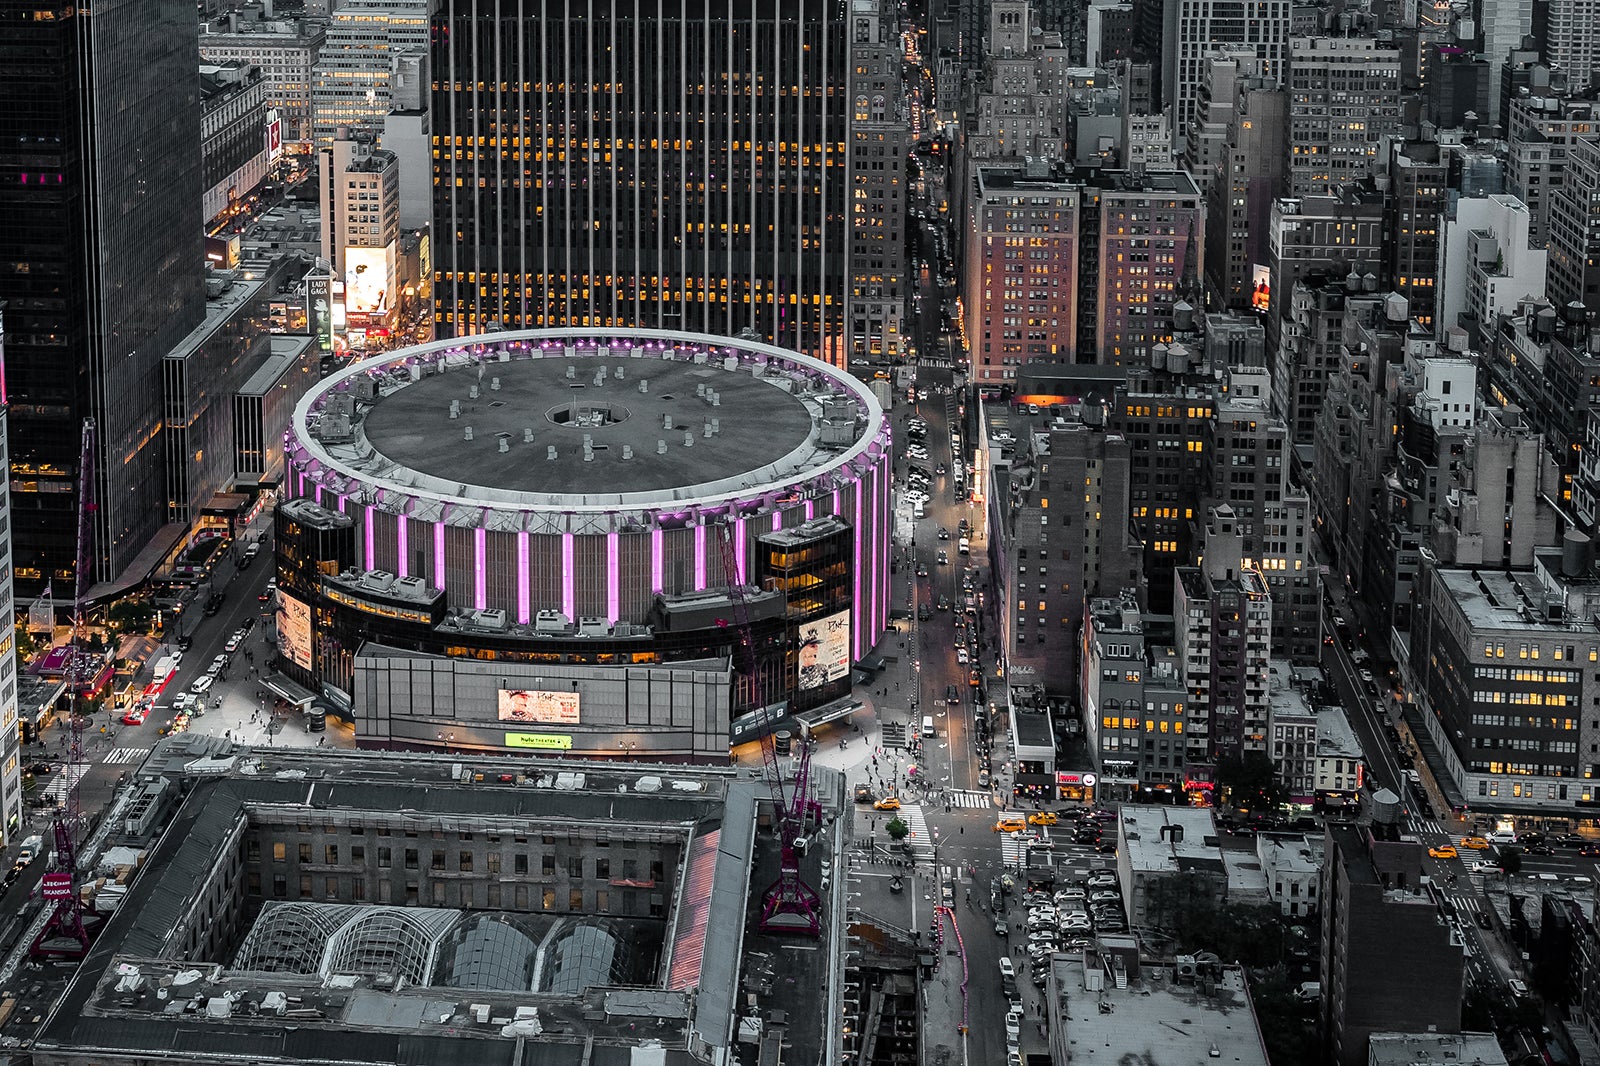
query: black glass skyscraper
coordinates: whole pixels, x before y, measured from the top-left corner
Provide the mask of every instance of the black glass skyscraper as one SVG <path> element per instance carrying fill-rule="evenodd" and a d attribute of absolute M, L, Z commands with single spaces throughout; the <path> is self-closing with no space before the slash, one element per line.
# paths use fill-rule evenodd
<path fill-rule="evenodd" d="M 747 327 L 777 343 L 838 362 L 843 350 L 848 270 L 847 155 L 848 46 L 843 0 L 444 0 L 433 22 L 436 297 L 439 335 L 469 335 L 497 322 L 509 328 L 587 325 L 663 328 L 734 334 Z"/>
<path fill-rule="evenodd" d="M 197 27 L 194 5 L 183 0 L 99 0 L 90 7 L 45 0 L 0 0 L 0 299 L 8 303 L 5 387 L 10 405 L 14 557 L 19 587 L 31 591 L 54 577 L 58 596 L 74 570 L 81 424 L 88 415 L 98 419 L 99 450 L 95 521 L 96 580 L 114 577 L 148 544 L 166 518 L 160 362 L 204 316 Z"/>

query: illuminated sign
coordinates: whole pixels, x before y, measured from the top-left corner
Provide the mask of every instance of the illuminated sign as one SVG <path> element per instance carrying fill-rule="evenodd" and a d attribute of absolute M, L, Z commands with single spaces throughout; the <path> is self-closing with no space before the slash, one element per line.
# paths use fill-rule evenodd
<path fill-rule="evenodd" d="M 502 690 L 498 691 L 497 712 L 500 721 L 539 723 L 579 724 L 580 693 L 573 691 L 525 690 Z"/>
<path fill-rule="evenodd" d="M 1270 279 L 1270 272 L 1268 267 L 1257 264 L 1253 268 L 1253 274 L 1251 300 L 1252 309 L 1264 313 L 1270 309 L 1271 290 Z"/>
<path fill-rule="evenodd" d="M 797 687 L 802 690 L 818 688 L 849 674 L 850 621 L 848 610 L 800 626 Z"/>
<path fill-rule="evenodd" d="M 511 748 L 550 749 L 570 750 L 572 746 L 572 738 L 568 735 L 521 733 L 504 733 L 504 746 Z"/>
<path fill-rule="evenodd" d="M 352 248 L 345 249 L 345 313 L 381 316 L 387 314 L 392 297 L 393 265 L 391 248 Z"/>
<path fill-rule="evenodd" d="M 325 276 L 312 275 L 307 277 L 307 311 L 312 333 L 317 339 L 318 347 L 323 351 L 333 351 L 333 323 L 331 303 L 331 279 Z"/>
<path fill-rule="evenodd" d="M 269 162 L 274 162 L 281 156 L 283 148 L 281 120 L 275 110 L 269 110 L 267 114 L 266 133 L 266 140 Z"/>
<path fill-rule="evenodd" d="M 1080 786 L 1090 788 L 1094 787 L 1097 782 L 1097 776 L 1092 773 L 1057 772 L 1056 781 L 1057 785 L 1072 786 Z"/>
<path fill-rule="evenodd" d="M 276 620 L 277 630 L 277 646 L 280 655 L 303 669 L 309 670 L 312 666 L 310 606 L 280 591 Z"/>

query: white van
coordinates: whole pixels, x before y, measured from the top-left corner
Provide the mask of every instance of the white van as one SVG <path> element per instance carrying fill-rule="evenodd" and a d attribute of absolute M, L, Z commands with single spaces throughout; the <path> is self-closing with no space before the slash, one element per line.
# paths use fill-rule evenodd
<path fill-rule="evenodd" d="M 959 554 L 966 555 L 970 553 L 970 539 L 964 536 L 959 539 L 958 546 Z"/>
<path fill-rule="evenodd" d="M 925 715 L 922 719 L 921 735 L 925 738 L 933 738 L 935 735 L 934 718 L 930 715 Z"/>
<path fill-rule="evenodd" d="M 190 692 L 197 696 L 203 696 L 212 686 L 214 678 L 209 676 L 203 676 L 191 684 L 190 688 Z"/>

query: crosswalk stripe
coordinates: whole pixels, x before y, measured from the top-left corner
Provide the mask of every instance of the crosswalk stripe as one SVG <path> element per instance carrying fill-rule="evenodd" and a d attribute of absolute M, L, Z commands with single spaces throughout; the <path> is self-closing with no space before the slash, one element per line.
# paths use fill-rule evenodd
<path fill-rule="evenodd" d="M 73 782 L 81 778 L 87 772 L 87 766 L 83 764 L 65 764 L 61 773 L 45 788 L 43 795 L 47 798 L 59 803 L 65 802 L 67 794 Z"/>
<path fill-rule="evenodd" d="M 952 806 L 964 808 L 986 808 L 991 806 L 991 798 L 989 793 L 980 791 L 954 790 L 946 793 L 946 798 Z"/>
<path fill-rule="evenodd" d="M 101 761 L 105 763 L 130 763 L 142 761 L 149 753 L 151 749 L 147 747 L 117 747 L 107 752 Z"/>
<path fill-rule="evenodd" d="M 933 841 L 920 804 L 904 804 L 901 808 L 899 814 L 911 831 L 907 838 L 913 855 L 918 859 L 932 859 L 934 855 Z"/>

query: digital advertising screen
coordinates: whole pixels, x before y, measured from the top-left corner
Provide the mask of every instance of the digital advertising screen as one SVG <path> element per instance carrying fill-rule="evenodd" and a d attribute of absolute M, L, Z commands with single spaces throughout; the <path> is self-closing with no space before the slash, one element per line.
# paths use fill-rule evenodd
<path fill-rule="evenodd" d="M 306 281 L 307 289 L 307 309 L 313 335 L 316 336 L 319 348 L 323 351 L 333 351 L 332 280 L 325 276 L 308 276 Z"/>
<path fill-rule="evenodd" d="M 503 722 L 578 724 L 580 720 L 580 694 L 573 691 L 523 690 L 500 689 L 498 693 L 498 719 Z"/>
<path fill-rule="evenodd" d="M 850 670 L 850 618 L 848 609 L 819 620 L 802 624 L 799 628 L 798 678 L 797 686 L 800 690 L 819 688 L 848 674 Z"/>
<path fill-rule="evenodd" d="M 311 621 L 309 605 L 286 595 L 280 590 L 278 595 L 277 622 L 277 641 L 280 654 L 299 667 L 309 670 L 312 666 Z"/>
<path fill-rule="evenodd" d="M 387 313 L 391 298 L 392 273 L 390 269 L 388 248 L 347 248 L 345 252 L 345 308 L 347 314 L 383 315 Z"/>

